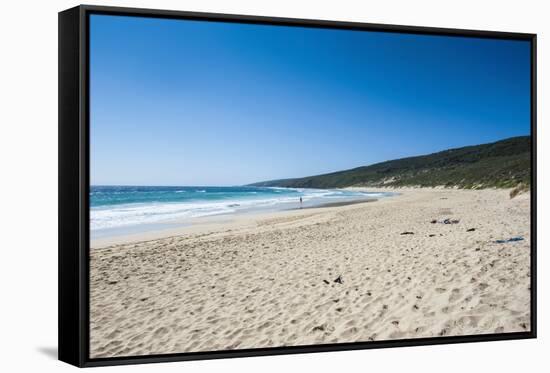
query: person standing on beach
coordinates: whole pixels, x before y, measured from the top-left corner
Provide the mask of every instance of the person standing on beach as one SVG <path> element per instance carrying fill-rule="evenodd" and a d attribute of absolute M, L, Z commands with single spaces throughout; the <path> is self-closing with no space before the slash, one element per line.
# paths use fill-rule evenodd
<path fill-rule="evenodd" d="M 300 208 L 302 208 L 302 203 L 303 201 L 301 195 L 299 199 L 300 201 Z"/>

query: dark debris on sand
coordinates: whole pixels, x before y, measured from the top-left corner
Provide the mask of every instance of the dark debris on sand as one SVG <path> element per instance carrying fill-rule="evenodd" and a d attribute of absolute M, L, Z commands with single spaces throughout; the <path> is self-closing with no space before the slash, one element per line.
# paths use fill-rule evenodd
<path fill-rule="evenodd" d="M 443 224 L 457 224 L 461 221 L 457 219 L 444 219 L 443 222 Z"/>
<path fill-rule="evenodd" d="M 461 221 L 458 219 L 453 219 L 447 218 L 439 222 L 438 220 L 434 219 L 429 222 L 432 224 L 440 223 L 445 224 L 457 224 Z"/>
<path fill-rule="evenodd" d="M 523 237 L 519 236 L 515 237 L 514 237 L 507 239 L 502 240 L 497 240 L 493 242 L 498 243 L 500 244 L 514 242 L 523 241 L 524 239 Z"/>

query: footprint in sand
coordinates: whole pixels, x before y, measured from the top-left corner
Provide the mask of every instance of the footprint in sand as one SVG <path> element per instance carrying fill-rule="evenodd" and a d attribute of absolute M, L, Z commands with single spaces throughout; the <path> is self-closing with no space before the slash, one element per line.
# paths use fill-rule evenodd
<path fill-rule="evenodd" d="M 441 309 L 442 314 L 443 313 L 446 314 L 452 312 L 455 308 L 455 306 L 446 306 Z"/>
<path fill-rule="evenodd" d="M 346 339 L 358 333 L 359 329 L 356 327 L 353 327 L 346 329 L 341 335 L 342 338 Z"/>
<path fill-rule="evenodd" d="M 456 288 L 453 288 L 451 294 L 449 297 L 449 302 L 454 302 L 460 298 L 461 294 L 461 293 L 460 289 Z"/>

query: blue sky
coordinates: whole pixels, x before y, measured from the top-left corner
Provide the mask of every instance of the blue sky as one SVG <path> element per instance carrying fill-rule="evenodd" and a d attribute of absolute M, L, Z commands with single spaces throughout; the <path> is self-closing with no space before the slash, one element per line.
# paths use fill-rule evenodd
<path fill-rule="evenodd" d="M 224 23 L 99 15 L 92 15 L 90 25 L 91 183 L 97 185 L 237 185 L 272 179 L 305 176 L 352 168 L 382 161 L 529 134 L 530 120 L 530 47 L 527 41 L 499 40 Z"/>

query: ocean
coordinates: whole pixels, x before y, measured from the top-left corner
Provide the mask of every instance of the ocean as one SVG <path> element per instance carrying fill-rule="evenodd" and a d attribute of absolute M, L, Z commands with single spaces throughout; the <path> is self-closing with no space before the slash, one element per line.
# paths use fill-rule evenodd
<path fill-rule="evenodd" d="M 207 216 L 237 214 L 259 211 L 273 211 L 299 208 L 313 207 L 328 203 L 380 198 L 391 194 L 389 193 L 371 193 L 338 189 L 314 189 L 236 186 L 227 187 L 177 186 L 90 186 L 90 228 L 92 239 L 116 234 L 137 232 L 184 224 L 194 218 Z M 303 201 L 300 205 L 300 196 Z"/>

